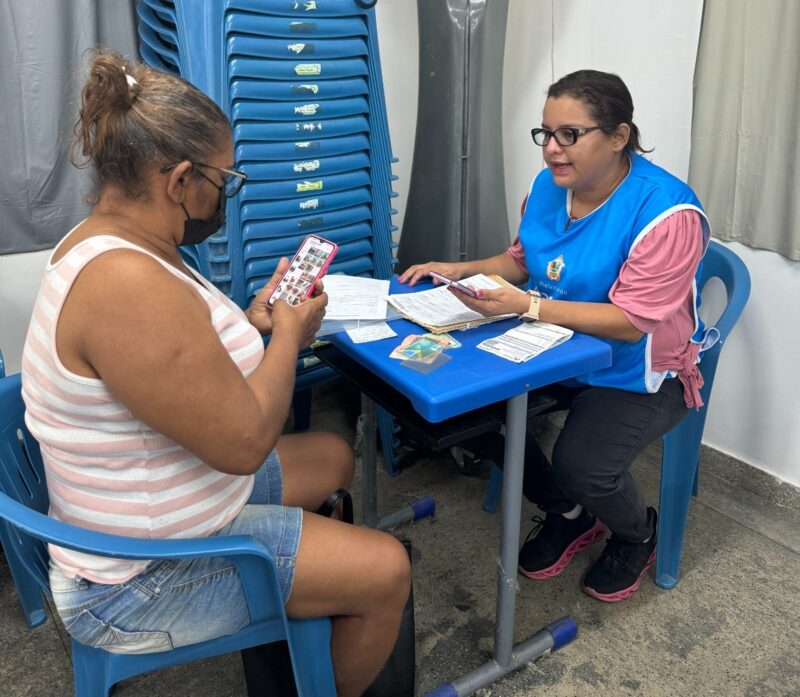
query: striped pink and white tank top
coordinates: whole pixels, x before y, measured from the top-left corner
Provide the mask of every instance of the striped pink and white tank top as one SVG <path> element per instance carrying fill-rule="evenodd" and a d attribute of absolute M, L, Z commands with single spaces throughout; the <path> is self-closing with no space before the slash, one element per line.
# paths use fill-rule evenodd
<path fill-rule="evenodd" d="M 237 306 L 198 274 L 197 283 L 142 248 L 114 236 L 96 236 L 78 244 L 56 263 L 48 262 L 33 312 L 22 356 L 22 388 L 28 428 L 40 443 L 50 500 L 49 516 L 81 527 L 121 535 L 148 538 L 184 538 L 210 536 L 238 515 L 252 492 L 253 477 L 225 474 L 208 466 L 183 447 L 138 420 L 109 391 L 102 380 L 79 376 L 67 370 L 57 356 L 55 332 L 62 306 L 75 278 L 88 262 L 107 251 L 122 248 L 132 249 L 152 257 L 178 278 L 194 287 L 208 304 L 213 328 L 245 377 L 258 366 L 264 353 L 262 337 Z M 121 583 L 143 571 L 149 562 L 100 557 L 49 545 L 51 561 L 68 579 L 78 575 L 99 583 Z"/>

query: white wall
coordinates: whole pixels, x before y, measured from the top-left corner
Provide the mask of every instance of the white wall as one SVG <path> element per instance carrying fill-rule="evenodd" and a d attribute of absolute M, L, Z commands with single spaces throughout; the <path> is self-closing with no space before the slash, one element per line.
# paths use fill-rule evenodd
<path fill-rule="evenodd" d="M 418 96 L 419 41 L 417 25 L 417 5 L 415 0 L 379 0 L 376 11 L 379 42 L 391 143 L 394 156 L 398 158 L 398 162 L 393 165 L 393 172 L 398 178 L 392 188 L 398 195 L 393 201 L 393 207 L 399 211 L 393 222 L 399 228 L 394 240 L 399 241 L 409 188 L 415 140 Z"/>
<path fill-rule="evenodd" d="M 518 219 L 519 204 L 533 174 L 541 167 L 540 153 L 530 141 L 529 130 L 540 122 L 545 89 L 553 80 L 570 71 L 588 66 L 619 73 L 633 92 L 636 119 L 647 147 L 655 147 L 652 159 L 681 177 L 687 176 L 693 71 L 703 0 L 674 0 L 668 4 L 655 0 L 510 0 L 504 84 L 504 149 L 508 213 L 512 231 Z M 705 433 L 705 443 L 800 486 L 800 375 L 793 353 L 800 344 L 800 314 L 795 300 L 800 296 L 800 265 L 775 254 L 733 244 L 733 248 L 747 264 L 753 280 L 752 299 L 721 356 Z M 416 120 L 418 58 L 416 3 L 412 0 L 380 0 L 378 7 L 379 36 L 393 150 L 400 161 L 395 167 L 398 215 L 394 223 L 401 228 L 410 176 Z M 0 257 L 0 342 L 9 372 L 16 372 L 30 310 L 47 256 L 47 252 Z"/>
<path fill-rule="evenodd" d="M 752 290 L 749 302 L 721 355 L 704 435 L 704 443 L 800 486 L 800 371 L 796 358 L 800 340 L 800 264 L 772 252 L 754 249 L 732 242 L 729 246 L 746 263 L 751 276 Z"/>

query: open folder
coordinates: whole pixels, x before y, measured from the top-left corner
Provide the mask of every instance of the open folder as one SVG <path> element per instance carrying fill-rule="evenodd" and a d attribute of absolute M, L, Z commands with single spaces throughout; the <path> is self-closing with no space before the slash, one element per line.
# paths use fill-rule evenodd
<path fill-rule="evenodd" d="M 409 293 L 388 295 L 388 303 L 403 317 L 423 327 L 432 333 L 443 333 L 467 328 L 516 316 L 514 313 L 487 317 L 468 308 L 445 286 L 438 286 L 432 289 Z M 463 279 L 459 282 L 478 289 L 494 289 L 506 286 L 518 289 L 499 276 L 479 274 Z"/>

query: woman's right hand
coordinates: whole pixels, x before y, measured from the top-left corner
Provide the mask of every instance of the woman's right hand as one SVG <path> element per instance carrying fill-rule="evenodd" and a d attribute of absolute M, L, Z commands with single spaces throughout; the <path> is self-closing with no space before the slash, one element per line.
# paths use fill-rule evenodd
<path fill-rule="evenodd" d="M 285 332 L 294 332 L 297 338 L 298 349 L 301 350 L 311 345 L 314 341 L 325 315 L 325 308 L 328 302 L 328 297 L 323 289 L 321 281 L 317 281 L 314 295 L 293 306 L 282 300 L 275 301 L 272 310 L 272 329 L 273 335 Z"/>
<path fill-rule="evenodd" d="M 267 283 L 255 296 L 245 313 L 251 323 L 264 337 L 271 333 L 273 324 L 272 319 L 272 308 L 267 301 L 283 276 L 289 265 L 289 259 L 284 257 L 280 259 L 276 269 L 271 278 Z"/>
<path fill-rule="evenodd" d="M 425 277 L 429 276 L 431 271 L 438 273 L 452 280 L 459 280 L 465 276 L 464 269 L 464 264 L 455 262 L 451 263 L 441 262 L 426 262 L 428 263 L 414 265 L 410 267 L 398 277 L 401 283 L 408 283 L 409 286 L 413 286 L 420 280 Z M 433 280 L 434 285 L 438 285 L 438 281 Z"/>

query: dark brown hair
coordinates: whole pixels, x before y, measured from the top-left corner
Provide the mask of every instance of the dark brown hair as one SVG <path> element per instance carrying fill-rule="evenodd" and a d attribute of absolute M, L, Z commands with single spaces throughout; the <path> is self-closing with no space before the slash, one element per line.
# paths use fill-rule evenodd
<path fill-rule="evenodd" d="M 633 122 L 633 102 L 629 90 L 618 75 L 594 70 L 580 70 L 564 76 L 550 86 L 547 92 L 547 98 L 556 98 L 565 95 L 581 101 L 586 105 L 592 119 L 610 136 L 622 122 L 630 126 L 630 134 L 627 146 L 628 150 L 644 153 L 653 151 L 644 149 L 641 144 L 639 129 Z"/>
<path fill-rule="evenodd" d="M 118 53 L 102 48 L 96 48 L 89 69 L 89 73 L 82 90 L 79 117 L 74 130 L 75 138 L 72 163 L 79 167 L 93 166 L 95 190 L 89 196 L 90 203 L 96 203 L 101 191 L 108 185 L 118 186 L 129 198 L 139 198 L 145 192 L 148 173 L 152 168 L 185 160 L 203 161 L 220 150 L 230 136 L 230 127 L 226 116 L 214 102 L 190 83 L 180 78 L 122 58 Z"/>

